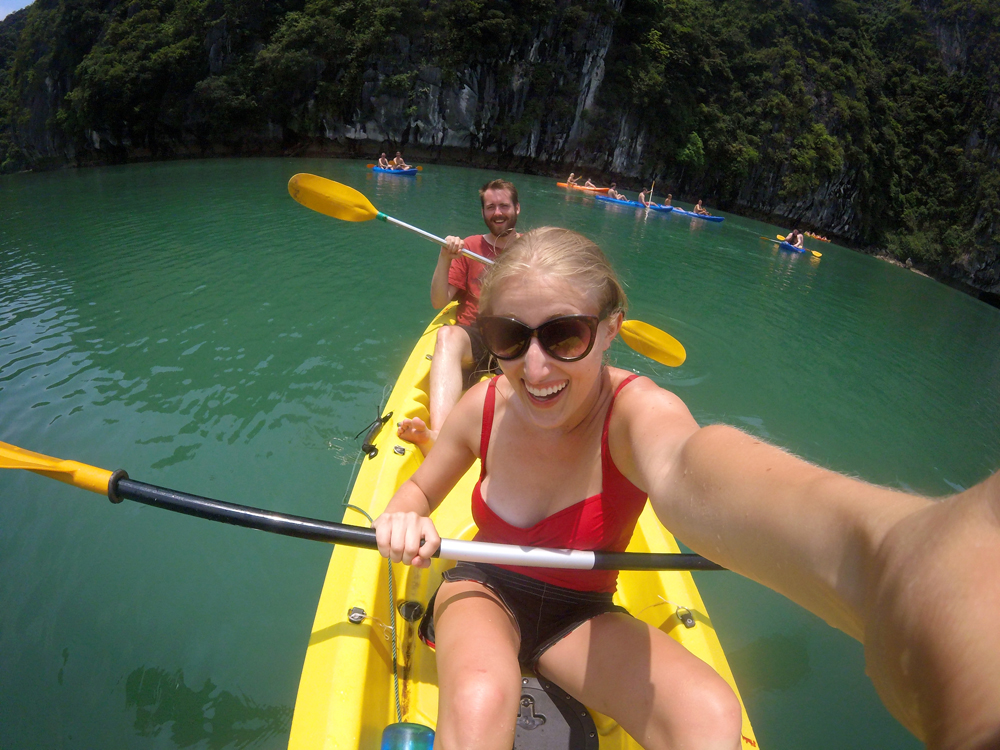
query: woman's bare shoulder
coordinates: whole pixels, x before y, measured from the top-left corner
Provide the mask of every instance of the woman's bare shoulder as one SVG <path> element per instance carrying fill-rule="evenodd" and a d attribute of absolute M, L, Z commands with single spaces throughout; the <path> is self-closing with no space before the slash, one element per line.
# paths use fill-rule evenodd
<path fill-rule="evenodd" d="M 619 387 L 634 373 L 616 368 L 608 368 L 612 387 L 618 392 L 615 401 L 615 412 L 621 410 L 627 414 L 635 410 L 641 411 L 651 409 L 673 411 L 690 416 L 690 412 L 680 397 L 654 382 L 651 378 L 641 375 L 636 377 L 618 391 Z"/>

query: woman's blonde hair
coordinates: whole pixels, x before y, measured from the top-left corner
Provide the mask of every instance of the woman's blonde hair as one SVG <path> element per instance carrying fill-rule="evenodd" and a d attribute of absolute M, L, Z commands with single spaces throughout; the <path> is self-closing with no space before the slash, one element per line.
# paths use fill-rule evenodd
<path fill-rule="evenodd" d="M 509 280 L 516 279 L 529 272 L 537 272 L 563 279 L 584 294 L 594 299 L 602 318 L 619 311 L 624 315 L 627 311 L 627 298 L 618 277 L 605 255 L 595 243 L 577 232 L 555 227 L 542 227 L 525 233 L 509 244 L 483 276 L 479 307 L 482 314 L 491 315 L 493 297 Z"/>

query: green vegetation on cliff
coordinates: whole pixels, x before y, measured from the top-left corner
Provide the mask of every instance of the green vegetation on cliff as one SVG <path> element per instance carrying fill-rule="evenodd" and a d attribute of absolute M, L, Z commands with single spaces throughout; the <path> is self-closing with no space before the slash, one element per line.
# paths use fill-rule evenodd
<path fill-rule="evenodd" d="M 912 258 L 986 289 L 1000 290 L 1000 9 L 990 0 L 527 0 L 147 0 L 40 0 L 0 23 L 0 171 L 12 171 L 71 161 L 122 161 L 135 154 L 163 158 L 175 153 L 252 152 L 330 140 L 359 143 L 359 130 L 372 139 L 364 153 L 405 144 L 441 149 L 458 130 L 462 147 L 509 167 L 544 171 L 568 164 L 670 183 L 678 194 L 701 196 L 723 208 L 801 222 L 866 247 L 886 248 L 901 259 Z M 447 137 L 438 120 L 452 118 Z"/>

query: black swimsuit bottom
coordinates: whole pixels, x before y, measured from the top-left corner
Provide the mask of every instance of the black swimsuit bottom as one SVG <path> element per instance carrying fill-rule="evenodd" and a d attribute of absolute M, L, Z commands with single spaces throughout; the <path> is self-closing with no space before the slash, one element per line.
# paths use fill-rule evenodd
<path fill-rule="evenodd" d="M 446 581 L 475 581 L 481 583 L 497 595 L 516 622 L 520 634 L 519 662 L 522 667 L 534 670 L 538 660 L 546 650 L 585 622 L 604 613 L 618 612 L 628 614 L 627 610 L 613 603 L 613 593 L 582 591 L 556 586 L 489 564 L 459 562 L 454 568 L 444 572 L 443 576 Z M 434 646 L 433 619 L 436 592 L 429 603 L 420 627 L 420 636 L 428 645 Z"/>

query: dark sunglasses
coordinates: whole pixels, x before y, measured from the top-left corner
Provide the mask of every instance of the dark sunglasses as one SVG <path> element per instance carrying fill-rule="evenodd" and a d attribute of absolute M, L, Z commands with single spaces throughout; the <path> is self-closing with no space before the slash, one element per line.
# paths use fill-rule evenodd
<path fill-rule="evenodd" d="M 478 320 L 478 325 L 483 337 L 486 348 L 499 360 L 512 360 L 523 356 L 530 344 L 532 337 L 536 337 L 544 351 L 555 359 L 565 362 L 574 362 L 582 359 L 590 353 L 595 342 L 599 318 L 595 316 L 581 315 L 569 315 L 552 319 L 534 329 L 513 318 L 497 316 L 481 316 Z"/>

